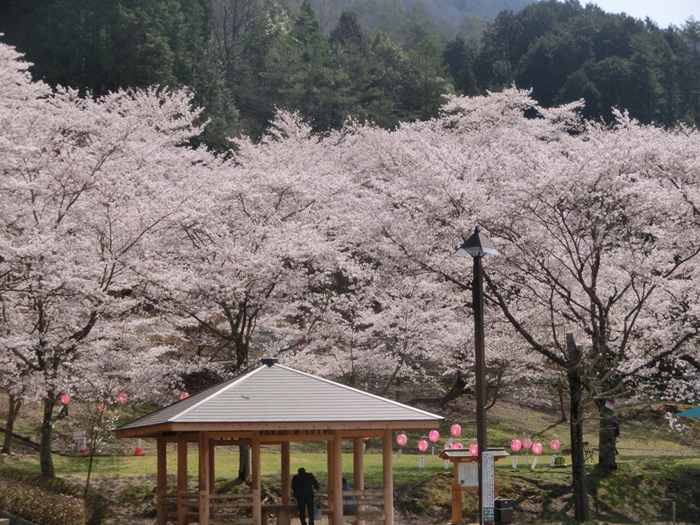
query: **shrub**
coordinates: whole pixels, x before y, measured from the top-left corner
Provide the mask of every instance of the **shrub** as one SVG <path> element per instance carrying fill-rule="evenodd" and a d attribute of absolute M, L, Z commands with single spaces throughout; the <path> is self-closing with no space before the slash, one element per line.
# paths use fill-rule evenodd
<path fill-rule="evenodd" d="M 102 520 L 106 506 L 104 500 L 92 496 L 87 501 L 80 497 L 79 489 L 61 479 L 50 479 L 20 470 L 6 467 L 0 467 L 0 509 L 32 522 L 38 525 L 99 525 Z"/>

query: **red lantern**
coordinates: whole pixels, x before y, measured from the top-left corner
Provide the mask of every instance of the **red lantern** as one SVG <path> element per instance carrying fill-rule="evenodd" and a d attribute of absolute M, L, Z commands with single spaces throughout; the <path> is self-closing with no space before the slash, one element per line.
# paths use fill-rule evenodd
<path fill-rule="evenodd" d="M 366 437 L 361 438 L 365 441 L 368 441 L 372 438 L 368 436 Z"/>
<path fill-rule="evenodd" d="M 428 435 L 429 439 L 432 443 L 436 443 L 439 440 L 440 436 L 439 432 L 436 430 L 431 430 Z"/>
<path fill-rule="evenodd" d="M 106 405 L 104 402 L 100 402 L 97 407 L 99 412 L 103 412 L 105 411 L 107 406 Z"/>
<path fill-rule="evenodd" d="M 539 455 L 542 453 L 543 449 L 543 447 L 541 443 L 537 442 L 532 445 L 533 454 L 534 453 L 535 455 Z"/>
<path fill-rule="evenodd" d="M 398 445 L 401 447 L 405 446 L 407 442 L 407 436 L 404 434 L 402 433 L 398 435 L 396 439 Z"/>
<path fill-rule="evenodd" d="M 426 451 L 428 447 L 428 443 L 426 440 L 422 439 L 418 442 L 418 449 L 420 452 L 424 452 Z"/>
<path fill-rule="evenodd" d="M 69 404 L 70 400 L 70 396 L 67 394 L 63 394 L 61 397 L 61 401 L 63 405 L 65 405 Z"/>
<path fill-rule="evenodd" d="M 471 455 L 472 456 L 478 456 L 479 452 L 479 448 L 477 443 L 470 444 L 469 451 Z"/>
<path fill-rule="evenodd" d="M 557 439 L 553 439 L 552 441 L 551 439 L 550 446 L 551 450 L 555 452 L 559 450 L 560 448 L 560 443 Z"/>
<path fill-rule="evenodd" d="M 119 393 L 117 397 L 117 401 L 122 404 L 126 403 L 128 399 L 128 395 L 126 393 L 122 392 L 120 393 Z"/>
<path fill-rule="evenodd" d="M 461 427 L 460 425 L 455 423 L 455 424 L 452 425 L 450 431 L 452 436 L 454 437 L 458 437 L 461 433 Z"/>
<path fill-rule="evenodd" d="M 184 391 L 180 394 L 179 398 L 182 400 L 185 399 L 189 397 L 189 393 Z"/>
<path fill-rule="evenodd" d="M 521 449 L 522 443 L 519 439 L 516 438 L 511 441 L 511 445 L 510 446 L 513 452 L 517 452 Z"/>
<path fill-rule="evenodd" d="M 522 445 L 527 451 L 532 445 L 532 441 L 530 438 L 526 438 L 522 440 Z"/>

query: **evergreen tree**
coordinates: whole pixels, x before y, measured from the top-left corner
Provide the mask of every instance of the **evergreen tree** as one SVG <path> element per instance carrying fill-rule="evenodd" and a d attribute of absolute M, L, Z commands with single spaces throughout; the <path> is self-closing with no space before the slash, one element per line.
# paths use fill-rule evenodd
<path fill-rule="evenodd" d="M 342 86 L 347 85 L 347 77 L 340 72 L 332 71 L 332 57 L 329 44 L 321 33 L 317 19 L 309 2 L 305 1 L 301 6 L 287 35 L 276 42 L 269 52 L 266 63 L 267 69 L 265 76 L 268 82 L 276 86 L 277 94 L 277 104 L 282 108 L 299 111 L 304 118 L 308 119 L 316 130 L 325 130 L 337 123 L 342 110 L 342 99 L 336 97 Z"/>
<path fill-rule="evenodd" d="M 686 119 L 688 123 L 700 125 L 700 21 L 695 20 L 692 16 L 685 22 L 682 31 L 683 37 L 687 40 L 689 52 L 688 53 L 688 73 L 686 93 L 687 107 Z"/>
<path fill-rule="evenodd" d="M 452 41 L 448 42 L 442 55 L 445 65 L 453 80 L 454 87 L 457 92 L 469 96 L 475 96 L 480 94 L 475 77 L 471 68 L 471 63 L 473 59 L 466 40 L 461 35 L 457 35 Z"/>

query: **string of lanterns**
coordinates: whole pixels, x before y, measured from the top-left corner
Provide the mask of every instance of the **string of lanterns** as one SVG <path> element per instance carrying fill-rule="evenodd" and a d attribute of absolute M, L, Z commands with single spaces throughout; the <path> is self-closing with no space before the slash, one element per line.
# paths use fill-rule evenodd
<path fill-rule="evenodd" d="M 531 450 L 534 455 L 538 456 L 542 454 L 544 450 L 543 444 L 539 441 L 533 442 L 531 438 L 525 437 L 522 441 L 516 437 L 511 441 L 510 446 L 513 453 L 517 453 L 523 449 L 527 454 Z M 450 426 L 450 433 L 452 437 L 444 445 L 444 450 L 453 449 L 464 449 L 464 444 L 453 440 L 460 436 L 462 429 L 459 424 L 455 423 Z M 440 440 L 440 434 L 438 430 L 431 430 L 427 436 L 422 436 L 417 443 L 418 452 L 424 453 L 428 449 L 429 445 L 428 441 L 434 444 Z M 408 442 L 408 436 L 402 432 L 396 436 L 397 445 L 402 449 Z M 560 441 L 555 437 L 550 441 L 549 446 L 552 452 L 556 453 L 560 449 L 561 445 Z M 474 442 L 469 447 L 470 456 L 478 456 L 479 452 L 478 444 Z M 363 438 L 367 440 L 370 438 Z"/>

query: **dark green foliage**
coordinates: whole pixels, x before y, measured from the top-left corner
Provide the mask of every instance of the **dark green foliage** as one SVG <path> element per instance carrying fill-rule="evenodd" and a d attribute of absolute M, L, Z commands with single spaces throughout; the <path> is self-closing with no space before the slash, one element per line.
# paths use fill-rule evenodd
<path fill-rule="evenodd" d="M 113 0 L 7 0 L 0 5 L 0 33 L 33 63 L 32 74 L 54 85 L 65 85 L 96 96 L 121 88 L 139 88 L 156 84 L 172 90 L 185 85 L 195 93 L 193 103 L 203 108 L 200 122 L 208 122 L 203 134 L 191 142 L 223 152 L 231 146 L 226 138 L 243 133 L 259 138 L 279 107 L 298 112 L 319 132 L 340 127 L 348 118 L 392 128 L 401 122 L 436 116 L 447 92 L 475 96 L 511 85 L 533 89 L 533 96 L 545 107 L 585 98 L 584 117 L 611 121 L 615 107 L 640 120 L 671 126 L 680 121 L 693 125 L 700 122 L 700 24 L 691 18 L 682 28 L 662 29 L 624 15 L 608 14 L 593 4 L 582 5 L 578 0 L 528 2 L 524 0 L 485 1 L 479 0 L 336 0 Z"/>
<path fill-rule="evenodd" d="M 460 34 L 455 39 L 447 43 L 442 55 L 447 70 L 454 80 L 454 87 L 457 92 L 469 96 L 479 95 L 480 91 L 477 85 L 476 79 L 471 68 L 471 64 L 474 60 L 475 52 Z"/>
<path fill-rule="evenodd" d="M 532 88 L 534 97 L 544 107 L 585 98 L 584 117 L 611 120 L 613 108 L 628 111 L 631 116 L 645 123 L 673 125 L 681 119 L 691 123 L 698 119 L 698 68 L 697 49 L 700 32 L 691 18 L 680 32 L 673 27 L 663 30 L 651 22 L 646 23 L 624 15 L 608 14 L 593 4 L 582 5 L 578 0 L 557 1 L 547 0 L 528 5 L 518 13 L 502 11 L 487 28 L 478 57 L 472 65 L 480 89 L 500 89 L 514 82 L 520 88 Z"/>

